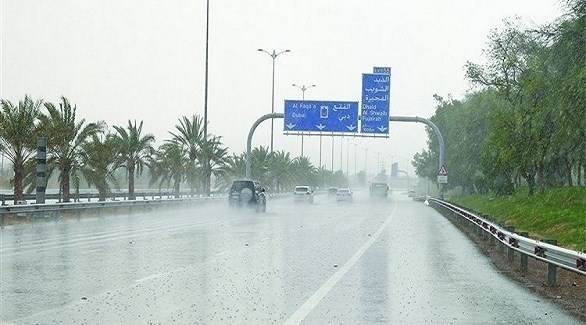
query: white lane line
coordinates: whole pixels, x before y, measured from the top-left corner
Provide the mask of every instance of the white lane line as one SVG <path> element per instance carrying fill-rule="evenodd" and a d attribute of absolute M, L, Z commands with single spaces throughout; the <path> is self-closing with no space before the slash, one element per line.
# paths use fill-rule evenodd
<path fill-rule="evenodd" d="M 229 254 L 230 252 L 229 250 L 225 250 L 221 252 L 215 254 L 215 256 L 221 256 Z"/>
<path fill-rule="evenodd" d="M 88 240 L 80 242 L 68 243 L 56 246 L 52 246 L 34 249 L 18 251 L 9 253 L 3 253 L 3 257 L 6 258 L 12 256 L 20 255 L 30 253 L 37 253 L 43 251 L 73 247 L 84 245 L 94 244 L 98 244 L 125 239 L 134 238 L 144 236 L 154 235 L 165 232 L 170 231 L 176 231 L 183 230 L 196 227 L 214 225 L 219 223 L 214 221 L 205 223 L 186 226 L 174 227 L 167 227 L 162 229 L 156 230 L 152 230 L 136 232 L 130 234 L 98 239 L 90 238 Z"/>
<path fill-rule="evenodd" d="M 166 274 L 167 273 L 158 273 L 148 276 L 144 277 L 140 279 L 135 280 L 135 282 L 140 283 L 141 283 L 148 280 L 157 278 L 162 276 Z"/>
<path fill-rule="evenodd" d="M 396 210 L 396 205 L 395 205 L 389 217 L 383 224 L 359 250 L 340 268 L 294 313 L 284 324 L 300 324 L 305 318 L 319 303 L 337 283 L 359 260 L 363 255 L 378 238 L 380 235 L 391 222 Z"/>

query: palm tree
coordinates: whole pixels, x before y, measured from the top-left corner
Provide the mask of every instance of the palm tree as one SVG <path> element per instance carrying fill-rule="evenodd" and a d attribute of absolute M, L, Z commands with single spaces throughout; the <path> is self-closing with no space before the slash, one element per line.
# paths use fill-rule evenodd
<path fill-rule="evenodd" d="M 172 140 L 182 145 L 183 149 L 187 151 L 189 160 L 189 165 L 188 167 L 189 171 L 186 176 L 190 187 L 191 196 L 193 196 L 195 192 L 195 188 L 199 177 L 196 166 L 197 165 L 198 153 L 199 149 L 204 138 L 203 131 L 203 118 L 196 115 L 192 115 L 191 120 L 184 116 L 179 120 L 179 124 L 175 126 L 177 133 L 169 132 L 172 136 Z"/>
<path fill-rule="evenodd" d="M 293 173 L 297 181 L 303 184 L 307 184 L 312 186 L 316 186 L 316 181 L 317 169 L 310 161 L 308 157 L 296 157 L 292 164 Z"/>
<path fill-rule="evenodd" d="M 226 172 L 228 164 L 228 149 L 222 146 L 221 138 L 220 136 L 208 135 L 208 137 L 203 139 L 200 145 L 199 152 L 199 157 L 198 159 L 202 170 L 202 174 L 204 181 L 204 186 L 203 191 L 205 196 L 209 196 L 211 188 L 211 175 L 218 176 L 221 174 Z"/>
<path fill-rule="evenodd" d="M 135 120 L 133 124 L 129 119 L 127 129 L 120 126 L 113 126 L 116 131 L 115 137 L 118 151 L 118 155 L 115 161 L 115 168 L 122 167 L 126 169 L 128 177 L 128 190 L 129 200 L 135 200 L 134 188 L 135 186 L 135 173 L 138 175 L 142 174 L 144 167 L 154 151 L 152 144 L 155 140 L 154 135 L 151 134 L 141 135 L 143 124 L 142 120 L 138 126 Z"/>
<path fill-rule="evenodd" d="M 271 189 L 275 189 L 271 181 L 269 171 L 269 163 L 271 154 L 268 147 L 259 146 L 254 148 L 251 152 L 251 177 L 265 185 L 266 188 Z"/>
<path fill-rule="evenodd" d="M 268 147 L 264 147 L 260 146 L 253 149 L 251 153 L 251 173 L 253 178 L 261 183 L 265 188 L 270 189 L 269 183 L 270 177 L 268 163 L 269 165 L 270 153 Z M 218 184 L 221 189 L 225 190 L 229 188 L 233 180 L 245 178 L 246 155 L 246 151 L 238 155 L 234 154 L 231 156 L 226 158 L 226 163 L 225 172 L 219 175 Z"/>
<path fill-rule="evenodd" d="M 151 184 L 158 182 L 159 188 L 165 183 L 169 184 L 173 181 L 173 186 L 175 197 L 179 197 L 180 185 L 184 178 L 185 178 L 189 163 L 189 158 L 187 153 L 183 148 L 181 144 L 172 140 L 161 145 L 155 155 L 155 158 L 150 162 Z"/>
<path fill-rule="evenodd" d="M 59 187 L 63 202 L 70 202 L 70 178 L 73 170 L 79 168 L 82 154 L 82 145 L 87 139 L 104 131 L 105 123 L 101 121 L 85 125 L 85 118 L 76 123 L 76 107 L 71 105 L 68 99 L 62 96 L 60 106 L 58 109 L 51 103 L 45 103 L 47 114 L 40 115 L 41 127 L 43 131 L 47 136 L 48 151 L 51 156 L 50 159 L 57 167 L 59 171 Z"/>
<path fill-rule="evenodd" d="M 284 186 L 292 185 L 290 183 L 292 179 L 291 166 L 292 168 L 292 161 L 290 157 L 290 153 L 283 150 L 279 151 L 276 151 L 271 154 L 269 164 L 269 168 L 271 177 L 276 186 L 275 189 L 280 192 Z"/>
<path fill-rule="evenodd" d="M 79 170 L 87 182 L 89 186 L 95 186 L 98 191 L 98 201 L 104 201 L 111 191 L 110 183 L 117 187 L 119 186 L 114 175 L 114 164 L 113 162 L 116 157 L 116 144 L 112 135 L 106 135 L 103 140 L 94 133 L 89 141 L 85 141 L 82 145 L 81 149 L 81 165 Z"/>
<path fill-rule="evenodd" d="M 38 133 L 38 118 L 42 101 L 40 100 L 34 102 L 29 96 L 25 96 L 24 100 L 19 101 L 18 106 L 13 105 L 10 101 L 2 99 L 0 103 L 2 109 L 0 112 L 0 150 L 7 158 L 12 163 L 14 174 L 13 184 L 14 188 L 14 203 L 24 199 L 23 192 L 23 179 L 25 175 L 25 163 L 33 156 L 36 146 L 36 140 Z"/>
<path fill-rule="evenodd" d="M 216 183 L 220 190 L 224 191 L 228 189 L 231 185 L 233 180 L 237 179 L 241 179 L 245 177 L 245 170 L 246 162 L 245 153 L 241 153 L 240 155 L 233 154 L 232 156 L 227 157 L 225 172 L 221 174 Z"/>

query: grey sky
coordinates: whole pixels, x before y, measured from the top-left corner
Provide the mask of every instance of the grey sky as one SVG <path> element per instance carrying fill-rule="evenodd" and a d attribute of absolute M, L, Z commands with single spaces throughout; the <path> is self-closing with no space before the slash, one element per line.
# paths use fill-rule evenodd
<path fill-rule="evenodd" d="M 408 1 L 374 0 L 364 1 L 289 0 L 210 0 L 209 132 L 222 136 L 231 152 L 244 152 L 249 127 L 260 116 L 271 111 L 271 58 L 257 49 L 292 50 L 276 59 L 275 111 L 282 112 L 284 99 L 301 99 L 301 91 L 290 84 L 318 85 L 306 91 L 306 99 L 360 101 L 361 73 L 371 72 L 373 66 L 390 66 L 394 69 L 391 81 L 391 115 L 431 117 L 434 110 L 433 94 L 462 96 L 469 87 L 463 76 L 463 66 L 467 60 L 480 62 L 490 29 L 502 26 L 502 19 L 518 15 L 528 23 L 541 24 L 559 17 L 563 9 L 557 0 L 432 1 Z M 64 95 L 77 105 L 78 115 L 91 121 L 102 119 L 110 125 L 125 125 L 128 119 L 144 120 L 146 131 L 153 133 L 160 144 L 182 115 L 203 114 L 205 35 L 205 1 L 109 0 L 1 0 L 1 97 L 15 102 L 27 95 L 55 102 Z M 354 143 L 358 144 L 357 170 L 364 169 L 365 148 L 368 148 L 368 171 L 376 171 L 377 153 L 389 165 L 391 160 L 399 162 L 400 168 L 412 172 L 411 157 L 425 146 L 426 137 L 423 125 L 391 123 L 390 139 L 350 139 L 349 171 L 354 172 Z M 283 122 L 275 121 L 275 150 L 286 149 L 296 156 L 300 154 L 300 137 L 282 136 Z M 305 152 L 317 166 L 319 154 L 318 136 L 305 140 Z M 259 126 L 253 144 L 269 146 L 270 121 Z M 324 138 L 322 163 L 329 168 L 331 163 L 331 138 Z M 336 138 L 333 167 L 340 169 L 340 138 Z M 345 171 L 347 141 L 343 140 L 343 167 Z"/>

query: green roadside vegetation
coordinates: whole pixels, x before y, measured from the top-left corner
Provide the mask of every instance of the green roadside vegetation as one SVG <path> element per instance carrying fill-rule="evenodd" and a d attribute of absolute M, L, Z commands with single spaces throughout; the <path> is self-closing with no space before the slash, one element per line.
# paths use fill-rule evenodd
<path fill-rule="evenodd" d="M 451 202 L 483 214 L 487 214 L 512 226 L 516 226 L 516 231 L 528 231 L 531 238 L 539 239 L 551 238 L 557 240 L 559 246 L 579 251 L 586 251 L 586 186 L 574 187 L 548 188 L 542 193 L 537 193 L 531 196 L 527 196 L 527 189 L 520 188 L 511 195 L 495 196 L 491 194 L 473 195 L 459 195 L 450 197 Z"/>

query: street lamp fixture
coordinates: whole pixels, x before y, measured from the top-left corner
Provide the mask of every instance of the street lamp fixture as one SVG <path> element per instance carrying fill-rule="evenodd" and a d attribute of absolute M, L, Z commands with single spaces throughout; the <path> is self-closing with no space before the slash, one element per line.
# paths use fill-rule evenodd
<path fill-rule="evenodd" d="M 259 52 L 263 52 L 269 55 L 272 59 L 272 98 L 271 113 L 274 113 L 274 103 L 275 69 L 275 61 L 278 56 L 284 53 L 287 53 L 291 52 L 289 49 L 278 52 L 272 49 L 272 53 L 267 51 L 263 49 L 258 49 Z M 271 152 L 273 152 L 273 148 L 274 128 L 274 118 L 271 118 L 271 135 L 270 148 Z"/>
<path fill-rule="evenodd" d="M 302 92 L 302 100 L 304 100 L 304 97 L 305 91 L 316 86 L 315 84 L 308 86 L 304 85 L 300 86 L 296 84 L 292 84 L 292 86 L 297 88 L 301 90 Z M 304 136 L 302 131 L 301 136 L 301 157 L 305 156 L 304 155 Z M 320 135 L 320 166 L 321 164 L 321 133 Z"/>

